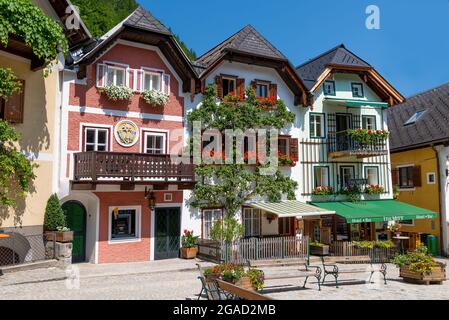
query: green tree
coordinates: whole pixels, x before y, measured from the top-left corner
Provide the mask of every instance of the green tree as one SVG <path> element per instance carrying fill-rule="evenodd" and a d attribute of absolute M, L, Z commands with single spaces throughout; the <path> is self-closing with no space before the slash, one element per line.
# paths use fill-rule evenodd
<path fill-rule="evenodd" d="M 231 218 L 227 217 L 222 222 L 221 220 L 215 221 L 210 231 L 210 235 L 212 240 L 220 241 L 224 240 L 228 242 L 232 242 L 237 240 L 241 238 L 244 234 L 243 227 L 235 218 Z"/>
<path fill-rule="evenodd" d="M 274 202 L 280 201 L 283 195 L 287 195 L 287 199 L 295 199 L 296 182 L 283 174 L 278 167 L 274 175 L 264 175 L 261 170 L 262 166 L 251 167 L 241 164 L 203 164 L 197 166 L 195 170 L 199 178 L 192 193 L 191 202 L 192 206 L 199 208 L 212 207 L 224 207 L 227 217 L 233 217 L 241 205 L 255 197 L 265 197 Z M 269 111 L 263 110 L 257 100 L 253 90 L 247 90 L 247 97 L 244 101 L 234 102 L 225 98 L 221 103 L 216 103 L 216 86 L 209 86 L 206 90 L 203 101 L 200 107 L 190 113 L 188 119 L 189 123 L 192 127 L 194 121 L 201 121 L 202 129 L 206 130 L 215 128 L 222 132 L 226 129 L 238 129 L 242 130 L 272 127 L 279 129 L 289 126 L 295 120 L 295 115 L 289 111 L 282 100 L 277 100 L 275 108 Z"/>
<path fill-rule="evenodd" d="M 45 231 L 56 231 L 60 227 L 65 227 L 66 225 L 65 217 L 64 212 L 61 206 L 58 198 L 56 194 L 50 196 L 47 202 L 44 219 L 44 227 Z"/>

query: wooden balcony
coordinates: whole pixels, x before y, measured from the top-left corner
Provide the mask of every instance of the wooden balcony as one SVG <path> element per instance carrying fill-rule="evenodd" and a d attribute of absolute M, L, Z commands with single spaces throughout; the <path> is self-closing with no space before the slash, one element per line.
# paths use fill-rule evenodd
<path fill-rule="evenodd" d="M 352 137 L 348 135 L 347 131 L 342 131 L 330 136 L 328 141 L 329 145 L 329 156 L 332 158 L 337 158 L 355 156 L 358 158 L 364 158 L 384 155 L 388 154 L 387 145 L 387 140 L 379 139 L 369 143 L 364 143 L 357 141 L 355 141 Z"/>
<path fill-rule="evenodd" d="M 88 190 L 95 189 L 96 184 L 119 184 L 123 190 L 132 190 L 136 184 L 147 185 L 155 185 L 163 188 L 171 184 L 177 184 L 179 188 L 185 189 L 189 189 L 193 187 L 195 177 L 193 164 L 178 164 L 172 161 L 171 156 L 166 154 L 160 155 L 137 153 L 101 152 L 83 152 L 74 154 L 74 179 L 72 182 L 72 188 L 78 190 Z"/>

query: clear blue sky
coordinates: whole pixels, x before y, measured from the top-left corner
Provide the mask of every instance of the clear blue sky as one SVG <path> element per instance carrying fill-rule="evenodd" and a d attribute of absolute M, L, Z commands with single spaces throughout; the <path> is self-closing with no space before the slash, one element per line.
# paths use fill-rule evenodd
<path fill-rule="evenodd" d="M 372 65 L 394 86 L 406 97 L 434 87 L 449 81 L 449 0 L 309 0 L 228 0 L 224 1 L 202 0 L 137 0 L 148 10 L 181 37 L 185 43 L 200 55 L 242 28 L 247 24 L 252 25 L 291 60 L 295 66 L 341 43 Z M 366 15 L 365 10 L 370 3 L 380 7 L 380 30 L 368 30 L 365 26 Z"/>

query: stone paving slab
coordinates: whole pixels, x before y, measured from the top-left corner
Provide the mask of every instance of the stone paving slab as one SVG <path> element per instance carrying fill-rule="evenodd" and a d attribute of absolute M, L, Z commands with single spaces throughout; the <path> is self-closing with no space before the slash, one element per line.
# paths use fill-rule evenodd
<path fill-rule="evenodd" d="M 70 278 L 65 279 L 66 275 L 65 270 L 55 269 L 34 270 L 30 273 L 20 273 L 10 274 L 0 277 L 0 299 L 100 299 L 104 300 L 113 299 L 196 299 L 201 287 L 198 277 L 198 272 L 194 269 L 196 261 L 160 261 L 136 264 L 92 265 L 79 265 L 80 276 L 78 283 Z M 284 280 L 267 281 L 264 293 L 276 299 L 307 300 L 388 300 L 397 299 L 404 300 L 411 299 L 415 300 L 430 299 L 449 299 L 449 280 L 440 285 L 432 285 L 428 286 L 404 283 L 399 276 L 399 271 L 394 265 L 388 264 L 388 284 L 384 286 L 382 278 L 375 276 L 373 284 L 366 284 L 369 274 L 345 274 L 341 276 L 340 288 L 336 289 L 331 277 L 323 287 L 321 293 L 317 289 L 316 280 L 310 279 L 306 289 L 302 288 L 303 280 L 288 279 Z M 204 267 L 210 263 L 201 262 Z M 342 264 L 341 268 L 347 268 Z"/>

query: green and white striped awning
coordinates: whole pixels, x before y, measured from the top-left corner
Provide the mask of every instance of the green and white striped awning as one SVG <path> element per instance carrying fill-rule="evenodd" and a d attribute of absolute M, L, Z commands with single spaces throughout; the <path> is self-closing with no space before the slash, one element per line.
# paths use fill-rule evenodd
<path fill-rule="evenodd" d="M 259 209 L 275 214 L 279 217 L 305 217 L 312 216 L 331 215 L 335 214 L 335 211 L 324 209 L 304 203 L 304 202 L 293 200 L 288 200 L 286 201 L 282 201 L 277 203 L 257 202 L 249 204 L 249 206 L 255 208 Z"/>

